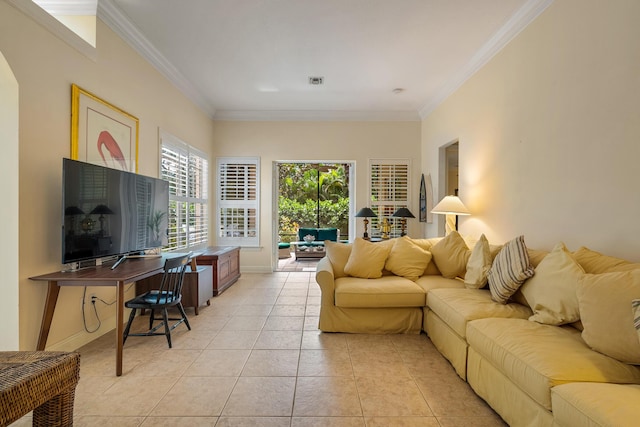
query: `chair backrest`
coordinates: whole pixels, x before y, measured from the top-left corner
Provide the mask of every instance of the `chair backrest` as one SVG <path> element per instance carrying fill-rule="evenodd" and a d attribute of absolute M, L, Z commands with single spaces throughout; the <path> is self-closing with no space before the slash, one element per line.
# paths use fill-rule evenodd
<path fill-rule="evenodd" d="M 167 304 L 176 303 L 181 300 L 181 293 L 186 269 L 189 264 L 191 253 L 180 256 L 166 259 L 165 261 L 163 274 L 157 298 L 157 303 L 160 303 L 161 300 L 166 301 Z"/>

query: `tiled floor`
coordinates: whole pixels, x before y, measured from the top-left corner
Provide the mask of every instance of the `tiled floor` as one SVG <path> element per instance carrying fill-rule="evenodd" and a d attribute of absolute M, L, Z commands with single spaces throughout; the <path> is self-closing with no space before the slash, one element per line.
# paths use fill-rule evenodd
<path fill-rule="evenodd" d="M 174 349 L 167 349 L 165 337 L 130 337 L 124 347 L 124 376 L 114 377 L 114 336 L 112 332 L 81 348 L 81 378 L 76 393 L 75 426 L 259 426 L 263 427 L 440 426 L 505 426 L 501 420 L 454 372 L 450 365 L 437 351 L 425 335 L 357 335 L 322 333 L 317 330 L 320 292 L 311 272 L 279 273 L 270 274 L 243 274 L 238 282 L 212 301 L 211 306 L 201 308 L 199 317 L 187 310 L 192 327 L 191 332 L 181 325 L 173 333 Z M 28 424 L 30 420 L 27 416 L 16 424 Z M 147 322 L 147 317 L 141 317 L 138 326 Z"/>
<path fill-rule="evenodd" d="M 315 272 L 317 263 L 318 263 L 319 259 L 310 258 L 298 260 L 296 259 L 294 254 L 292 252 L 290 258 L 283 258 L 279 259 L 278 264 L 278 271 L 295 272 Z"/>

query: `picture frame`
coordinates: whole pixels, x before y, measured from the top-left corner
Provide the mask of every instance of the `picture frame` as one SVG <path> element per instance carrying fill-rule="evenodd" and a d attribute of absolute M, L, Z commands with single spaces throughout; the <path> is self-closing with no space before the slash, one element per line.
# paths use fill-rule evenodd
<path fill-rule="evenodd" d="M 71 159 L 84 161 L 94 164 L 137 173 L 138 167 L 139 120 L 134 116 L 72 83 L 71 146 Z"/>

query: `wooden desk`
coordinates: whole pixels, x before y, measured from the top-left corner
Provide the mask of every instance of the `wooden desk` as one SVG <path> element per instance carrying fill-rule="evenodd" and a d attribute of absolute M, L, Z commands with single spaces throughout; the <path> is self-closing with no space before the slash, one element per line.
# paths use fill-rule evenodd
<path fill-rule="evenodd" d="M 153 258 L 127 259 L 114 270 L 107 266 L 92 267 L 72 272 L 56 272 L 29 278 L 33 280 L 48 282 L 48 290 L 37 346 L 37 350 L 41 351 L 45 349 L 56 304 L 61 286 L 116 286 L 116 376 L 122 376 L 122 367 L 124 318 L 124 291 L 125 285 L 154 275 L 162 271 L 164 264 L 164 258 Z M 182 255 L 180 254 L 167 254 L 168 257 Z"/>

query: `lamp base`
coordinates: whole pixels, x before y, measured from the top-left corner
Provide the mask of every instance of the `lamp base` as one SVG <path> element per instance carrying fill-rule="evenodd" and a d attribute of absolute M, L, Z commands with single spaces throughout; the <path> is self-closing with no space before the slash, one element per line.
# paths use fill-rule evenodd
<path fill-rule="evenodd" d="M 446 214 L 445 223 L 445 235 L 449 235 L 452 231 L 457 231 L 456 218 L 457 215 L 453 214 Z"/>

